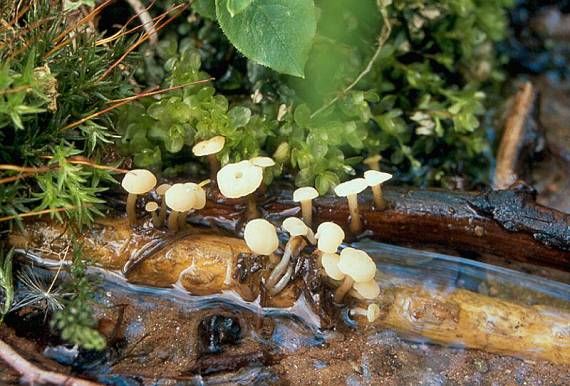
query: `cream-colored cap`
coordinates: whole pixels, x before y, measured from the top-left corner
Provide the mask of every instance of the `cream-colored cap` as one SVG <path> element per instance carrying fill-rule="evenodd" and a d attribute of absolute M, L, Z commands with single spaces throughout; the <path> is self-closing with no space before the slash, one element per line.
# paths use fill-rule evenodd
<path fill-rule="evenodd" d="M 341 251 L 339 264 L 338 265 L 339 270 L 345 274 L 350 276 L 355 282 L 368 282 L 374 278 L 376 270 L 376 266 L 374 262 L 366 252 L 354 248 L 348 247 Z"/>
<path fill-rule="evenodd" d="M 153 201 L 149 201 L 151 202 L 147 202 L 145 206 L 145 210 L 148 212 L 153 212 L 159 209 L 159 205 L 155 202 Z"/>
<path fill-rule="evenodd" d="M 252 158 L 249 161 L 254 165 L 263 168 L 271 167 L 275 165 L 275 161 L 271 158 L 269 157 L 260 156 Z"/>
<path fill-rule="evenodd" d="M 260 186 L 263 179 L 263 169 L 250 163 L 248 160 L 235 163 L 231 163 L 224 166 L 217 174 L 217 183 L 221 193 L 228 198 L 238 198 L 246 196 L 252 193 Z"/>
<path fill-rule="evenodd" d="M 185 212 L 193 209 L 195 202 L 195 196 L 193 191 L 191 187 L 186 184 L 179 183 L 174 185 L 166 191 L 165 196 L 165 201 L 167 206 L 171 209 L 175 211 L 181 212 Z"/>
<path fill-rule="evenodd" d="M 194 203 L 193 208 L 198 210 L 204 208 L 206 204 L 206 193 L 204 189 L 198 184 L 190 182 L 185 184 L 186 185 L 191 189 L 192 193 L 194 196 Z"/>
<path fill-rule="evenodd" d="M 345 234 L 343 230 L 340 226 L 333 222 L 325 222 L 321 223 L 317 229 L 316 237 L 318 241 L 318 249 L 323 252 L 330 253 L 335 253 L 342 242 L 344 240 Z"/>
<path fill-rule="evenodd" d="M 369 186 L 364 178 L 355 178 L 345 182 L 338 185 L 334 188 L 336 194 L 341 197 L 346 197 L 350 195 L 354 195 L 359 193 L 366 189 Z"/>
<path fill-rule="evenodd" d="M 134 169 L 127 172 L 123 179 L 121 184 L 124 189 L 128 192 L 132 194 L 144 194 L 149 192 L 156 186 L 157 180 L 153 173 L 148 170 L 144 169 Z"/>
<path fill-rule="evenodd" d="M 205 156 L 218 153 L 222 150 L 225 144 L 225 137 L 221 136 L 216 136 L 204 141 L 199 142 L 193 146 L 192 151 L 194 155 L 199 157 L 201 156 Z"/>
<path fill-rule="evenodd" d="M 311 228 L 310 228 L 300 219 L 296 217 L 289 217 L 284 220 L 282 224 L 282 228 L 289 233 L 291 237 L 300 236 L 306 237 L 310 243 L 314 244 L 316 243 L 315 236 Z"/>
<path fill-rule="evenodd" d="M 379 306 L 376 304 L 370 304 L 367 309 L 367 313 L 366 314 L 368 322 L 372 323 L 373 322 L 377 320 L 380 316 L 381 311 Z"/>
<path fill-rule="evenodd" d="M 354 282 L 353 287 L 364 299 L 376 299 L 380 293 L 380 289 L 378 283 L 374 279 L 364 282 Z"/>
<path fill-rule="evenodd" d="M 166 183 L 159 185 L 156 189 L 156 193 L 160 196 L 164 196 L 164 195 L 169 188 L 170 190 L 171 185 Z"/>
<path fill-rule="evenodd" d="M 279 242 L 275 228 L 271 223 L 263 219 L 255 219 L 248 222 L 245 228 L 244 235 L 245 242 L 252 252 L 259 255 L 270 255 L 279 247 Z"/>
<path fill-rule="evenodd" d="M 293 201 L 298 202 L 306 201 L 314 199 L 318 197 L 319 195 L 317 190 L 313 187 L 302 187 L 297 189 L 296 189 L 293 194 Z"/>
<path fill-rule="evenodd" d="M 341 272 L 338 268 L 338 263 L 340 259 L 339 255 L 335 253 L 324 253 L 321 257 L 321 262 L 325 271 L 328 276 L 335 280 L 341 280 L 345 278 L 345 274 Z"/>
<path fill-rule="evenodd" d="M 364 177 L 368 186 L 373 186 L 381 184 L 389 180 L 393 177 L 391 174 L 377 171 L 375 170 L 369 170 L 364 172 Z"/>

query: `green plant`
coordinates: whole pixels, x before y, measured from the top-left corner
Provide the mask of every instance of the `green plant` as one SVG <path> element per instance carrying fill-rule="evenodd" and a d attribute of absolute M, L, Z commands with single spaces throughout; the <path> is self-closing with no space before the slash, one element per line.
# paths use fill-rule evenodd
<path fill-rule="evenodd" d="M 177 172 L 196 173 L 200 168 L 188 149 L 197 141 L 216 135 L 226 135 L 229 144 L 219 157 L 223 163 L 260 155 L 272 155 L 279 149 L 278 163 L 268 175 L 266 182 L 279 175 L 292 175 L 297 185 L 314 185 L 322 194 L 343 179 L 354 174 L 359 161 L 369 154 L 380 153 L 384 158 L 383 167 L 398 172 L 398 179 L 418 184 L 444 184 L 447 178 L 458 176 L 467 178 L 470 185 L 485 183 L 491 150 L 484 128 L 480 124 L 488 94 L 493 93 L 503 76 L 493 44 L 504 36 L 506 25 L 505 13 L 512 0 L 381 1 L 367 0 L 349 3 L 342 1 L 299 1 L 299 6 L 307 11 L 301 16 L 282 6 L 280 0 L 260 1 L 195 1 L 192 6 L 203 18 L 191 25 L 182 23 L 161 38 L 158 48 L 159 60 L 147 61 L 146 78 L 142 72 L 140 78 L 153 82 L 153 74 L 163 74 L 165 86 L 182 85 L 192 80 L 209 78 L 208 73 L 218 73 L 217 80 L 207 85 L 189 87 L 124 108 L 117 126 L 123 136 L 119 142 L 123 152 L 133 155 L 135 164 L 172 174 Z M 235 55 L 232 44 L 248 59 Z"/>
<path fill-rule="evenodd" d="M 72 294 L 63 301 L 64 308 L 54 313 L 50 322 L 51 326 L 60 332 L 62 339 L 70 343 L 89 350 L 101 350 L 105 348 L 106 344 L 104 337 L 96 330 L 97 322 L 93 313 L 93 308 L 96 303 L 96 297 L 98 293 L 97 284 L 95 278 L 86 274 L 86 263 L 83 257 L 81 245 L 74 241 L 73 246 L 73 262 L 69 272 L 70 278 L 63 287 L 64 291 Z"/>

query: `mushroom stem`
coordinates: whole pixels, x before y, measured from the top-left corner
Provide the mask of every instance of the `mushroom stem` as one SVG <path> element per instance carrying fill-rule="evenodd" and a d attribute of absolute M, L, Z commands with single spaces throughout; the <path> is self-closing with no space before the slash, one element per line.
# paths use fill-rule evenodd
<path fill-rule="evenodd" d="M 164 222 L 166 218 L 167 212 L 167 207 L 165 197 L 163 194 L 161 197 L 161 205 L 158 217 L 158 224 L 155 224 L 156 227 L 161 227 Z"/>
<path fill-rule="evenodd" d="M 341 303 L 344 297 L 352 287 L 354 281 L 351 277 L 347 275 L 344 279 L 341 285 L 336 290 L 334 295 L 334 299 L 335 303 Z"/>
<path fill-rule="evenodd" d="M 247 219 L 250 220 L 255 219 L 260 217 L 260 214 L 257 208 L 257 206 L 253 193 L 247 196 L 247 201 L 248 199 L 247 206 Z"/>
<path fill-rule="evenodd" d="M 160 221 L 160 217 L 156 210 L 153 212 L 152 213 L 152 222 L 155 228 L 159 228 L 161 226 L 162 222 Z"/>
<path fill-rule="evenodd" d="M 211 181 L 216 181 L 216 176 L 218 172 L 220 169 L 220 163 L 216 156 L 216 154 L 211 154 L 207 156 L 210 168 L 210 177 Z"/>
<path fill-rule="evenodd" d="M 173 210 L 170 214 L 168 220 L 168 227 L 171 232 L 177 232 L 179 227 L 178 218 L 179 212 Z"/>
<path fill-rule="evenodd" d="M 371 187 L 372 189 L 374 199 L 375 207 L 380 210 L 385 209 L 386 203 L 385 205 L 385 201 L 383 197 L 382 189 L 380 184 Z"/>
<path fill-rule="evenodd" d="M 303 237 L 299 236 L 296 236 L 289 239 L 285 247 L 283 255 L 279 263 L 275 266 L 265 284 L 265 288 L 272 288 L 281 276 L 286 270 L 289 264 L 290 260 L 292 256 L 298 256 L 300 252 L 305 246 L 306 244 Z"/>
<path fill-rule="evenodd" d="M 269 296 L 274 296 L 280 293 L 286 286 L 289 282 L 293 273 L 293 267 L 290 265 L 285 273 L 275 286 L 268 291 Z"/>
<path fill-rule="evenodd" d="M 348 203 L 350 216 L 350 229 L 353 234 L 357 234 L 361 233 L 362 227 L 360 216 L 358 209 L 358 200 L 356 194 L 352 194 L 347 196 Z"/>
<path fill-rule="evenodd" d="M 303 200 L 305 201 L 301 201 L 301 206 L 303 219 L 305 223 L 308 227 L 312 227 L 312 200 Z"/>
<path fill-rule="evenodd" d="M 184 229 L 186 226 L 187 216 L 189 212 L 187 211 L 183 212 L 179 212 L 178 216 L 177 217 L 178 225 L 178 229 Z"/>
<path fill-rule="evenodd" d="M 129 193 L 128 195 L 126 208 L 128 220 L 131 227 L 136 225 L 136 208 L 137 194 Z"/>
<path fill-rule="evenodd" d="M 351 316 L 357 316 L 355 315 L 367 317 L 367 309 L 364 309 L 360 307 L 356 307 L 349 310 Z"/>

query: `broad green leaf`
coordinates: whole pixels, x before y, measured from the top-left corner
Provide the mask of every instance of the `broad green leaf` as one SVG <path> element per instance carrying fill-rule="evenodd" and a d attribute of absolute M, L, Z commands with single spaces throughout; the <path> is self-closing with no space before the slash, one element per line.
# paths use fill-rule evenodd
<path fill-rule="evenodd" d="M 244 55 L 251 60 L 279 72 L 304 78 L 304 67 L 310 51 L 316 31 L 316 10 L 313 0 L 255 0 L 242 12 L 233 17 L 228 10 L 228 0 L 216 0 L 216 12 L 219 24 L 231 43 Z"/>
<path fill-rule="evenodd" d="M 254 0 L 228 0 L 227 3 L 227 9 L 231 16 L 233 17 L 239 14 L 245 10 L 246 8 L 250 6 L 253 1 Z"/>
<path fill-rule="evenodd" d="M 215 4 L 215 0 L 196 0 L 190 3 L 193 10 L 197 12 L 201 16 L 213 20 L 217 19 L 216 18 Z"/>

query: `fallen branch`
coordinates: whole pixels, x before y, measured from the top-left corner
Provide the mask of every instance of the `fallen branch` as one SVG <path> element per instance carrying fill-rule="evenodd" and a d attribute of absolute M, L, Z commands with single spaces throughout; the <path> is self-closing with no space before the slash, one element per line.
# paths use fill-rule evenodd
<path fill-rule="evenodd" d="M 505 129 L 503 135 L 498 151 L 495 172 L 493 180 L 493 187 L 496 189 L 506 189 L 514 183 L 519 177 L 517 167 L 521 161 L 521 152 L 527 143 L 528 136 L 529 116 L 533 107 L 536 96 L 534 88 L 530 82 L 526 82 L 520 88 L 513 98 L 512 105 L 505 125 Z"/>
<path fill-rule="evenodd" d="M 21 356 L 4 341 L 0 340 L 0 358 L 22 376 L 21 382 L 32 385 L 39 384 L 49 384 L 69 386 L 99 386 L 100 384 L 74 377 L 70 375 L 66 375 L 44 370 L 39 368 L 28 361 Z"/>

